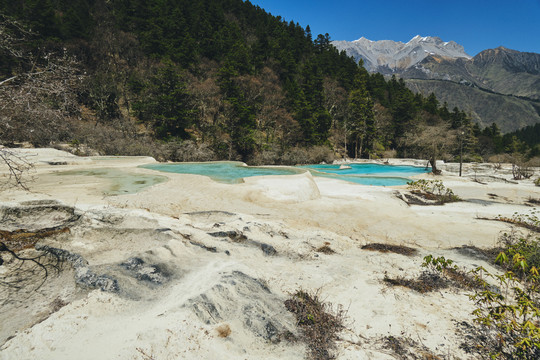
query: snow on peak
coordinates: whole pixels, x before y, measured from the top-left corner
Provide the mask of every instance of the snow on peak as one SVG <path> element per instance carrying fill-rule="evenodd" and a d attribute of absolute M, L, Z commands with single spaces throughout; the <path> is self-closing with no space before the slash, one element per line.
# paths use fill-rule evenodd
<path fill-rule="evenodd" d="M 417 35 L 413 37 L 407 44 L 414 42 L 426 42 L 432 39 L 428 35 L 427 37 L 423 37 L 419 35 Z"/>
<path fill-rule="evenodd" d="M 358 39 L 353 41 L 354 42 L 366 42 L 366 41 L 371 43 L 375 42 L 373 41 L 368 39 L 362 36 L 362 37 Z"/>
<path fill-rule="evenodd" d="M 370 71 L 376 71 L 382 67 L 386 67 L 384 71 L 391 70 L 413 66 L 421 61 L 426 57 L 430 55 L 439 55 L 451 58 L 471 58 L 465 52 L 462 46 L 453 41 L 443 42 L 441 38 L 436 36 L 426 36 L 416 35 L 412 39 L 405 43 L 399 41 L 387 40 L 372 41 L 363 37 L 350 43 L 344 42 L 333 42 L 339 50 L 345 50 L 357 60 L 361 58 L 366 68 Z"/>

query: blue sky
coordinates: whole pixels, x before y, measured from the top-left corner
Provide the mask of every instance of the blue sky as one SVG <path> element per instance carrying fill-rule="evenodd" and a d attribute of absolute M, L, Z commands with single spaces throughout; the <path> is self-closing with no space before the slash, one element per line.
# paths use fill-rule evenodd
<path fill-rule="evenodd" d="M 406 42 L 416 35 L 427 36 L 438 36 L 444 41 L 452 40 L 464 46 L 466 52 L 473 56 L 483 50 L 500 46 L 520 51 L 540 53 L 540 0 L 456 0 L 450 1 L 434 0 L 430 1 L 420 0 L 368 0 L 254 0 L 250 0 L 253 4 L 257 5 L 276 16 L 280 16 L 286 20 L 297 22 L 303 27 L 310 26 L 314 37 L 319 34 L 329 33 L 332 40 L 355 40 L 363 36 L 371 40 L 392 40 Z"/>

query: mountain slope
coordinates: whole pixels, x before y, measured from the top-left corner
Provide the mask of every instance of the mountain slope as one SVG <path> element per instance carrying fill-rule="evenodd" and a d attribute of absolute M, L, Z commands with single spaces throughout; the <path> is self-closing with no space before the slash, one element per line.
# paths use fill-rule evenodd
<path fill-rule="evenodd" d="M 422 37 L 418 35 L 406 43 L 389 40 L 373 41 L 367 39 L 363 37 L 358 40 L 350 42 L 346 41 L 333 41 L 332 43 L 339 51 L 344 50 L 357 61 L 362 59 L 367 70 L 372 72 L 391 73 L 401 72 L 418 63 L 430 55 L 437 55 L 450 58 L 464 58 L 469 60 L 470 56 L 466 54 L 463 47 L 453 41 L 444 42 L 438 37 Z"/>
<path fill-rule="evenodd" d="M 500 47 L 496 49 L 490 49 L 483 51 L 470 60 L 445 58 L 437 55 L 427 57 L 417 64 L 402 72 L 401 76 L 405 78 L 450 80 L 455 82 L 474 85 L 498 93 L 523 97 L 540 100 L 540 54 L 532 53 L 526 53 Z"/>
<path fill-rule="evenodd" d="M 498 94 L 471 86 L 450 81 L 427 79 L 406 79 L 407 85 L 412 91 L 426 95 L 432 93 L 436 94 L 437 98 L 448 103 L 448 108 L 459 107 L 472 117 L 473 120 L 484 127 L 496 123 L 504 133 L 514 131 L 529 125 L 533 125 L 540 122 L 540 102 L 518 98 L 513 96 Z"/>
<path fill-rule="evenodd" d="M 23 44 L 11 42 L 12 52 L 0 48 L 0 102 L 0 143 L 15 143 L 28 141 L 37 146 L 60 142 L 86 145 L 104 154 L 152 155 L 160 159 L 188 161 L 219 159 L 240 160 L 256 164 L 292 164 L 326 161 L 335 153 L 357 156 L 381 156 L 387 148 L 405 153 L 404 130 L 416 131 L 426 121 L 450 121 L 438 115 L 438 102 L 414 96 L 404 82 L 388 81 L 376 74 L 371 75 L 351 58 L 331 45 L 329 34 L 313 36 L 310 30 L 292 22 L 286 22 L 243 0 L 114 0 L 19 0 L 11 2 L 0 2 L 0 33 L 13 33 Z M 56 81 L 65 88 L 65 94 L 29 90 L 45 88 L 46 79 L 27 76 L 28 69 L 37 69 L 39 73 L 54 75 Z M 65 86 L 64 76 L 58 70 L 70 58 L 75 77 L 73 86 Z M 90 24 L 84 33 L 70 15 L 83 8 L 80 22 Z M 16 58 L 19 45 L 25 45 L 20 57 Z M 52 65 L 52 71 L 40 71 Z"/>
<path fill-rule="evenodd" d="M 406 44 L 389 40 L 371 41 L 364 38 L 351 42 L 341 41 L 332 42 L 339 49 L 344 50 L 357 61 L 362 60 L 366 69 L 371 72 L 378 72 L 387 75 L 392 74 L 406 79 L 410 89 L 425 96 L 433 92 L 441 101 L 447 102 L 450 108 L 457 107 L 467 112 L 475 121 L 484 126 L 495 123 L 506 133 L 540 122 L 540 54 L 519 52 L 502 47 L 483 51 L 472 58 L 466 54 L 462 46 L 452 42 L 442 42 L 441 38 L 416 36 Z"/>

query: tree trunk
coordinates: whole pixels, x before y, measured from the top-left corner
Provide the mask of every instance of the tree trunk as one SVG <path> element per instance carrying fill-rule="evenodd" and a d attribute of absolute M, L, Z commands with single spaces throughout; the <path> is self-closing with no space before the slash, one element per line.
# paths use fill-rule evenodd
<path fill-rule="evenodd" d="M 436 161 L 437 161 L 435 156 L 432 156 L 429 160 L 429 162 L 432 168 L 432 173 L 435 175 L 441 175 L 442 171 L 438 169 L 437 170 Z"/>
<path fill-rule="evenodd" d="M 347 138 L 348 134 L 347 133 L 347 122 L 345 119 L 344 126 L 344 143 L 345 153 L 348 158 Z"/>

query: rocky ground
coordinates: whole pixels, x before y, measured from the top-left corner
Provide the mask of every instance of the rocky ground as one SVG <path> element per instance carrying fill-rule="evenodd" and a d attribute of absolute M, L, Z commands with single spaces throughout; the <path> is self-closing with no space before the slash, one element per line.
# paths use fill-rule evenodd
<path fill-rule="evenodd" d="M 472 291 L 450 287 L 427 293 L 389 284 L 385 278 L 416 278 L 422 271 L 423 257 L 429 254 L 451 258 L 464 270 L 481 266 L 496 272 L 480 250 L 494 247 L 501 231 L 508 231 L 508 224 L 487 219 L 532 211 L 540 193 L 531 180 L 512 182 L 509 167 L 466 166 L 463 178 L 455 176 L 455 164 L 443 165 L 442 181 L 464 201 L 436 206 L 409 205 L 399 196 L 409 191 L 404 187 L 387 188 L 364 186 L 305 174 L 281 177 L 248 178 L 243 184 L 225 185 L 200 176 L 156 173 L 136 166 L 154 161 L 149 158 L 79 158 L 54 150 L 28 150 L 36 166 L 29 191 L 13 189 L 0 192 L 0 230 L 5 238 L 33 244 L 18 254 L 30 257 L 44 253 L 45 270 L 28 261 L 23 264 L 5 254 L 0 269 L 0 359 L 238 359 L 301 359 L 313 355 L 303 338 L 301 325 L 285 304 L 298 289 L 315 294 L 335 312 L 347 313 L 331 354 L 340 359 L 446 358 L 476 358 L 469 350 L 473 305 L 468 296 Z M 382 251 L 376 244 L 399 245 L 412 251 Z M 13 280 L 19 287 L 5 285 Z"/>

